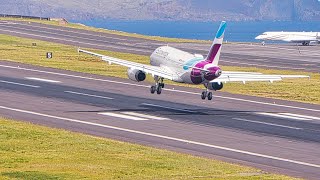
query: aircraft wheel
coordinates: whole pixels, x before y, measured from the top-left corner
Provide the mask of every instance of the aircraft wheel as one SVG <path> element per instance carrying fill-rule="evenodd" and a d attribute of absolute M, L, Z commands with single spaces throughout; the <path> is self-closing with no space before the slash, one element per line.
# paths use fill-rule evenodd
<path fill-rule="evenodd" d="M 155 86 L 151 86 L 150 90 L 151 94 L 154 94 L 156 90 L 156 87 Z"/>
<path fill-rule="evenodd" d="M 201 97 L 204 101 L 205 100 L 207 96 L 207 92 L 203 91 L 201 95 Z"/>
<path fill-rule="evenodd" d="M 208 95 L 208 100 L 212 100 L 213 98 L 213 96 L 212 92 L 209 92 Z"/>
<path fill-rule="evenodd" d="M 309 42 L 303 42 L 302 45 L 305 46 L 309 46 Z"/>
<path fill-rule="evenodd" d="M 163 89 L 165 85 L 164 84 L 164 83 L 161 83 L 159 84 Z"/>
<path fill-rule="evenodd" d="M 159 94 L 159 96 L 162 92 L 162 88 L 163 87 L 159 86 L 157 88 L 157 94 Z"/>

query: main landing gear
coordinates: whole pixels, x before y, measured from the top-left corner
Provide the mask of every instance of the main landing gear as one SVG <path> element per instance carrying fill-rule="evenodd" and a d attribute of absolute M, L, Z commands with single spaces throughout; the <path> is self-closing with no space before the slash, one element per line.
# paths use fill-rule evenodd
<path fill-rule="evenodd" d="M 213 98 L 213 93 L 208 91 L 208 89 L 207 89 L 201 93 L 201 98 L 204 100 L 207 98 L 210 102 Z"/>
<path fill-rule="evenodd" d="M 302 45 L 305 46 L 309 46 L 310 44 L 310 42 L 303 42 Z"/>
<path fill-rule="evenodd" d="M 155 92 L 160 95 L 162 93 L 162 89 L 164 88 L 163 78 L 156 76 L 154 77 L 156 84 L 156 85 L 151 86 L 150 90 L 151 94 L 154 94 Z"/>
<path fill-rule="evenodd" d="M 203 91 L 201 95 L 201 97 L 204 101 L 207 97 L 208 100 L 212 100 L 213 99 L 213 95 L 212 92 L 204 91 Z"/>

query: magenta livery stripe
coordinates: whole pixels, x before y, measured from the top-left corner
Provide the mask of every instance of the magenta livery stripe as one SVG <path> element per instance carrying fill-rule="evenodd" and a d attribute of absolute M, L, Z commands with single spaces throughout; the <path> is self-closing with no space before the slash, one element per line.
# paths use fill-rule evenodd
<path fill-rule="evenodd" d="M 212 63 L 214 60 L 219 50 L 220 50 L 221 44 L 215 44 L 211 49 L 208 56 L 206 60 L 208 63 Z"/>

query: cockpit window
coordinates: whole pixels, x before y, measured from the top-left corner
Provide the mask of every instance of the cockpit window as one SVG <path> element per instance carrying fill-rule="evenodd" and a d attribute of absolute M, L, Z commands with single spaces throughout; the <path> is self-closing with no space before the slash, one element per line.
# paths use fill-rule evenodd
<path fill-rule="evenodd" d="M 267 33 L 263 33 L 263 35 L 267 35 Z"/>

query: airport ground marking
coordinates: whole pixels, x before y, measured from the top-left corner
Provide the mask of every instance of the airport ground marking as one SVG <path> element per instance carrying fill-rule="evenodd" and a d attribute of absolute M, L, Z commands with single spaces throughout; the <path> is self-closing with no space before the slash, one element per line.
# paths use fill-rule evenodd
<path fill-rule="evenodd" d="M 51 80 L 42 78 L 30 77 L 25 77 L 26 79 L 38 81 L 44 82 L 55 83 L 61 83 L 61 81 Z"/>
<path fill-rule="evenodd" d="M 129 83 L 116 81 L 103 79 L 88 77 L 78 75 L 74 75 L 62 73 L 53 72 L 40 70 L 25 68 L 12 66 L 4 65 L 0 65 L 0 67 L 15 69 L 17 69 L 26 71 L 37 72 L 42 73 L 55 75 L 69 77 L 77 78 L 82 79 L 98 81 L 105 82 L 120 84 L 133 86 L 140 87 L 150 88 L 149 86 L 136 84 Z M 271 106 L 288 108 L 293 109 L 303 110 L 315 112 L 320 112 L 320 109 L 315 109 L 299 107 L 287 105 L 277 104 L 265 102 L 250 100 L 238 98 L 229 97 L 225 96 L 220 96 L 216 95 L 215 98 L 218 98 L 232 100 L 245 102 L 257 104 L 267 105 Z M 169 89 L 164 89 L 167 91 L 183 93 L 188 94 L 199 95 L 199 93 L 189 92 L 188 91 Z"/>
<path fill-rule="evenodd" d="M 251 120 L 246 119 L 242 118 L 231 118 L 234 120 L 248 122 L 253 123 L 266 125 L 279 127 L 293 129 L 298 130 L 302 130 L 304 129 L 300 128 L 289 126 L 282 125 L 278 124 L 263 122 Z"/>
<path fill-rule="evenodd" d="M 44 117 L 61 120 L 63 121 L 82 124 L 100 127 L 106 128 L 119 131 L 137 134 L 151 137 L 169 140 L 178 142 L 182 143 L 186 143 L 191 145 L 195 145 L 212 148 L 241 154 L 254 156 L 267 159 L 274 160 L 301 165 L 316 168 L 320 168 L 320 165 L 316 164 L 310 163 L 294 160 L 284 158 L 257 153 L 241 150 L 226 147 L 215 145 L 189 140 L 172 137 L 163 135 L 146 132 L 135 130 L 108 125 L 96 123 L 80 120 L 75 119 L 56 116 L 25 110 L 13 108 L 2 106 L 0 106 L 0 110 L 1 109 L 12 111 L 39 116 Z"/>
<path fill-rule="evenodd" d="M 134 120 L 137 121 L 147 121 L 148 119 L 140 117 L 130 116 L 132 115 L 127 115 L 116 113 L 109 112 L 105 112 L 103 113 L 99 113 L 97 114 L 108 116 L 119 118 L 124 119 Z"/>
<path fill-rule="evenodd" d="M 111 100 L 114 99 L 114 98 L 103 96 L 89 94 L 77 92 L 71 91 L 63 91 L 66 93 L 80 95 L 85 96 L 98 98 L 107 99 Z"/>
<path fill-rule="evenodd" d="M 122 114 L 134 116 L 145 118 L 152 120 L 171 120 L 168 118 L 161 117 L 145 114 L 133 112 L 121 112 Z"/>
<path fill-rule="evenodd" d="M 0 80 L 0 83 L 12 84 L 15 85 L 27 87 L 36 88 L 40 88 L 40 86 L 31 85 L 27 84 L 20 83 L 8 81 Z"/>
<path fill-rule="evenodd" d="M 309 120 L 320 120 L 320 117 L 316 117 L 303 115 L 298 114 L 286 113 L 280 113 L 278 114 L 285 115 L 293 117 L 298 117 L 305 118 Z"/>
<path fill-rule="evenodd" d="M 315 117 L 311 116 L 299 115 L 300 114 L 284 113 L 268 113 L 262 112 L 264 113 L 257 113 L 255 114 L 267 116 L 280 118 L 285 119 L 291 119 L 296 120 L 305 121 L 320 120 L 320 118 Z"/>
<path fill-rule="evenodd" d="M 183 109 L 170 107 L 159 105 L 152 104 L 148 103 L 142 103 L 142 105 L 154 107 L 156 107 L 160 108 L 173 110 L 178 111 L 190 113 L 197 113 L 197 111 L 194 111 Z"/>

